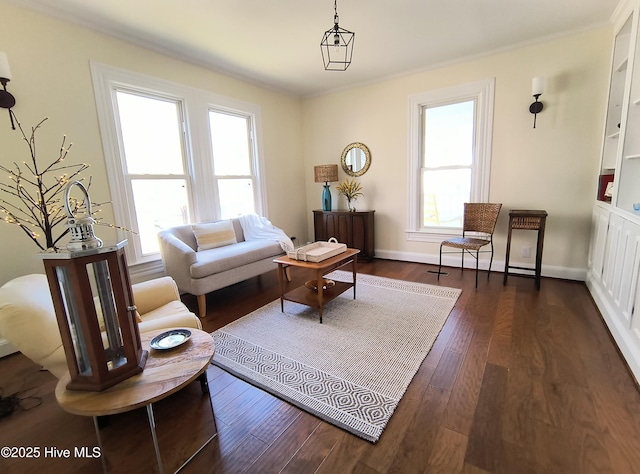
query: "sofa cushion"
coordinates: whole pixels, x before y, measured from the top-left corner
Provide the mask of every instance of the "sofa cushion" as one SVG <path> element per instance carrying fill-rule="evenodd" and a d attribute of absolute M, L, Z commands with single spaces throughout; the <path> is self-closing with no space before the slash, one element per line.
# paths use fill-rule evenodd
<path fill-rule="evenodd" d="M 283 251 L 278 242 L 267 240 L 253 240 L 240 242 L 233 245 L 197 252 L 197 260 L 190 268 L 190 273 L 192 278 L 202 278 L 228 270 L 233 269 L 265 259 L 282 255 Z"/>
<path fill-rule="evenodd" d="M 192 229 L 196 238 L 197 244 L 197 251 L 201 251 L 226 246 L 237 242 L 233 224 L 228 219 L 211 223 L 192 224 Z"/>

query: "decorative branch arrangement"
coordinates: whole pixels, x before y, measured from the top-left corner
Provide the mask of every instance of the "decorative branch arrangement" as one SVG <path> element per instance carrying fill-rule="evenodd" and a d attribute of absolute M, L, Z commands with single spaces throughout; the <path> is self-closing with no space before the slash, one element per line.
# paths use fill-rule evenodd
<path fill-rule="evenodd" d="M 65 227 L 60 229 L 59 224 L 66 223 L 67 217 L 64 205 L 64 197 L 67 184 L 73 181 L 85 181 L 80 175 L 90 166 L 85 163 L 67 165 L 64 161 L 72 147 L 72 143 L 66 144 L 66 135 L 62 137 L 62 142 L 56 158 L 44 167 L 39 166 L 36 154 L 36 133 L 48 118 L 44 119 L 31 129 L 31 133 L 27 136 L 21 124 L 14 115 L 15 120 L 25 142 L 29 148 L 30 160 L 22 162 L 22 166 L 14 161 L 12 169 L 0 165 L 0 170 L 8 174 L 9 183 L 0 183 L 0 210 L 4 215 L 5 222 L 19 226 L 26 235 L 42 250 L 58 250 L 58 242 L 70 231 Z M 72 199 L 69 206 L 76 212 L 87 208 L 83 200 Z M 94 217 L 96 224 L 127 230 L 120 227 L 100 222 L 100 219 Z M 105 203 L 90 203 L 94 210 Z M 90 176 L 86 188 L 92 185 Z M 7 195 L 12 197 L 4 199 Z"/>
<path fill-rule="evenodd" d="M 355 211 L 355 207 L 352 207 L 351 202 L 356 200 L 363 195 L 362 190 L 362 186 L 352 178 L 351 180 L 347 177 L 345 177 L 345 180 L 335 187 L 339 192 L 341 194 L 345 196 L 348 202 L 348 207 L 350 211 Z"/>

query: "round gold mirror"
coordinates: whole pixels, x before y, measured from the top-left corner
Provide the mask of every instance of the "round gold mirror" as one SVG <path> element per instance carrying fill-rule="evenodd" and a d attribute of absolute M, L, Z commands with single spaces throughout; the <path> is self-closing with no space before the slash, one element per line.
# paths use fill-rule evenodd
<path fill-rule="evenodd" d="M 367 146 L 362 143 L 356 142 L 350 144 L 342 151 L 341 162 L 343 170 L 350 176 L 361 176 L 369 169 L 371 162 L 371 153 Z"/>

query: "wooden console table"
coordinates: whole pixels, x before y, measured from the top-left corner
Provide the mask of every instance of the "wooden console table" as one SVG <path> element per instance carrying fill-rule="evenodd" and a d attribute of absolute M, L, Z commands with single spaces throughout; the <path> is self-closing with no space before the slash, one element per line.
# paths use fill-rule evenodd
<path fill-rule="evenodd" d="M 350 248 L 360 249 L 360 253 L 358 257 L 360 261 L 368 261 L 372 259 L 375 253 L 374 230 L 374 211 L 330 211 L 314 210 L 314 225 L 315 241 L 328 241 L 330 237 L 335 237 L 339 242 L 345 244 Z"/>
<path fill-rule="evenodd" d="M 167 330 L 163 329 L 140 334 L 143 348 L 150 352 L 143 371 L 105 390 L 99 392 L 70 390 L 65 389 L 71 378 L 68 373 L 59 380 L 55 392 L 56 398 L 60 406 L 66 411 L 73 414 L 93 417 L 98 444 L 104 454 L 99 428 L 98 417 L 126 412 L 146 406 L 159 472 L 164 472 L 158 443 L 152 405 L 157 402 L 178 391 L 193 381 L 200 379 L 203 390 L 209 396 L 205 373 L 214 355 L 215 347 L 213 336 L 203 331 L 191 328 L 191 338 L 180 346 L 169 350 L 158 351 L 150 348 L 150 341 L 157 335 Z M 217 435 L 217 430 L 178 470 L 188 463 Z M 103 453 L 102 457 L 103 469 L 107 472 Z"/>
<path fill-rule="evenodd" d="M 547 212 L 543 210 L 512 210 L 509 214 L 509 224 L 508 231 L 503 285 L 506 285 L 509 273 L 509 269 L 512 268 L 534 272 L 536 289 L 540 290 L 541 269 L 544 235 Z M 512 229 L 531 230 L 537 230 L 536 260 L 534 268 L 509 265 Z"/>
<path fill-rule="evenodd" d="M 353 297 L 356 298 L 356 288 L 357 256 L 360 250 L 348 248 L 346 251 L 320 262 L 309 262 L 293 259 L 286 256 L 274 259 L 274 262 L 278 264 L 278 276 L 280 287 L 281 310 L 284 311 L 284 301 L 289 300 L 319 309 L 320 324 L 322 323 L 323 305 L 332 300 L 350 288 L 353 288 Z M 285 271 L 290 267 L 297 267 L 310 269 L 316 271 L 316 285 L 317 291 L 312 290 L 303 285 L 285 294 L 284 289 Z M 352 264 L 352 283 L 336 281 L 334 286 L 323 290 L 323 276 L 330 272 L 348 264 Z"/>

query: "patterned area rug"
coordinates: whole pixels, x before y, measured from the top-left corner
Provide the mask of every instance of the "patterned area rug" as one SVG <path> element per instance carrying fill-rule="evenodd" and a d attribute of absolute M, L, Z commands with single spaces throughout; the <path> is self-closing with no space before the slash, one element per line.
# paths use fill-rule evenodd
<path fill-rule="evenodd" d="M 216 351 L 213 363 L 247 381 L 331 423 L 374 443 L 378 440 L 410 382 L 429 351 L 462 290 L 358 274 L 355 301 L 351 289 L 324 306 L 323 323 L 319 323 L 317 310 L 287 300 L 282 313 L 279 299 L 214 332 Z M 349 281 L 352 273 L 336 271 L 326 277 L 336 280 Z"/>

